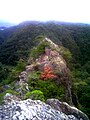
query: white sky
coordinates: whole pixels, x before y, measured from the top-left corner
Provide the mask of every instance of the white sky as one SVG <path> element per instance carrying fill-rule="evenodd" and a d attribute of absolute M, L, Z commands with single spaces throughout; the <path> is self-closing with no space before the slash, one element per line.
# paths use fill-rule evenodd
<path fill-rule="evenodd" d="M 30 20 L 39 20 L 43 21 L 50 20 L 64 21 L 71 22 L 75 22 L 90 23 L 90 0 L 0 0 L 0 19 L 8 21 L 14 23 L 19 23 L 23 21 Z"/>

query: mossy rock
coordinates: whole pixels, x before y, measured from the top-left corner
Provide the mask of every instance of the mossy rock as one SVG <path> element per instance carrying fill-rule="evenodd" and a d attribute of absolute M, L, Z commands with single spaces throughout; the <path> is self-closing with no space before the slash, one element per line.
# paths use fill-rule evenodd
<path fill-rule="evenodd" d="M 0 104 L 3 104 L 4 103 L 3 99 L 4 101 L 4 97 L 6 93 L 12 93 L 10 94 L 18 96 L 19 94 L 13 90 L 9 89 L 0 94 Z"/>

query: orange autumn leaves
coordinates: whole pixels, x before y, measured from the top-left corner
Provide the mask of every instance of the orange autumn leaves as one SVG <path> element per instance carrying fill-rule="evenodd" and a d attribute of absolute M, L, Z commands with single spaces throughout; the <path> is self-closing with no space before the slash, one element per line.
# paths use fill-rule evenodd
<path fill-rule="evenodd" d="M 44 72 L 41 73 L 40 78 L 44 80 L 57 78 L 58 77 L 54 75 L 52 69 L 50 67 L 46 66 L 44 68 Z"/>

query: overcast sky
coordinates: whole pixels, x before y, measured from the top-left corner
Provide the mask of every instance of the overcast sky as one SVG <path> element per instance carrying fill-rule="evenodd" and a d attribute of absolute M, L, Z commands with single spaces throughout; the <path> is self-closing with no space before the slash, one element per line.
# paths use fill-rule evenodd
<path fill-rule="evenodd" d="M 73 22 L 90 23 L 90 0 L 0 0 L 0 20 L 5 20 L 9 22 L 15 23 L 19 23 L 23 21 L 30 20 L 39 20 L 44 21 L 51 20 L 62 21 Z"/>

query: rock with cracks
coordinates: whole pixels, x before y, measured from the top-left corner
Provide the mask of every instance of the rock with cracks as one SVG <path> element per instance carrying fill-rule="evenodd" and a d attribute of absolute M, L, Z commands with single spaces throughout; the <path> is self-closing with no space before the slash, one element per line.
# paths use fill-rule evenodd
<path fill-rule="evenodd" d="M 56 100 L 53 100 L 54 107 L 42 102 L 39 100 L 33 100 L 29 99 L 25 100 L 22 101 L 15 98 L 15 100 L 13 96 L 10 95 L 12 94 L 8 94 L 5 96 L 5 100 L 6 99 L 9 101 L 6 101 L 6 103 L 4 105 L 0 106 L 0 120 L 88 120 L 88 117 L 87 119 L 83 117 L 80 116 L 79 118 L 74 115 L 73 113 L 69 114 L 67 114 L 61 110 L 56 109 L 57 105 Z M 56 103 L 56 108 L 55 106 Z M 9 100 L 10 99 L 10 102 Z M 50 100 L 49 101 L 50 103 Z"/>

